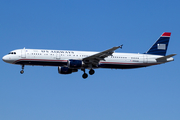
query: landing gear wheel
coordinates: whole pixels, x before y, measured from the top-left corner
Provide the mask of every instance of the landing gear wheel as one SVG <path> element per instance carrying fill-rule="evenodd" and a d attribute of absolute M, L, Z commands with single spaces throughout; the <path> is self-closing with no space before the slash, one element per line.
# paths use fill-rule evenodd
<path fill-rule="evenodd" d="M 90 75 L 93 75 L 95 72 L 92 68 L 89 72 Z"/>
<path fill-rule="evenodd" d="M 22 70 L 20 72 L 22 75 L 24 72 L 24 65 L 22 65 Z"/>
<path fill-rule="evenodd" d="M 87 75 L 89 74 L 85 73 L 81 76 L 85 79 L 89 76 Z"/>
<path fill-rule="evenodd" d="M 25 72 L 22 70 L 19 72 L 22 74 Z"/>

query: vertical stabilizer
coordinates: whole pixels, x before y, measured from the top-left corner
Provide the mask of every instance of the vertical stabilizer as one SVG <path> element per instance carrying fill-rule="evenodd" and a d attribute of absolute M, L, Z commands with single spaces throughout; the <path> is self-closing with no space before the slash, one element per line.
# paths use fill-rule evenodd
<path fill-rule="evenodd" d="M 146 53 L 147 54 L 160 55 L 165 56 L 166 54 L 166 53 L 168 46 L 169 41 L 171 34 L 170 32 L 164 32 L 160 37 L 153 45 Z"/>

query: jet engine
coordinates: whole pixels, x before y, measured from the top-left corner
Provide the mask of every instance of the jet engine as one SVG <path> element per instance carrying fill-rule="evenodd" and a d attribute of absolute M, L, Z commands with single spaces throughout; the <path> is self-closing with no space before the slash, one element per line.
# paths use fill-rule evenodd
<path fill-rule="evenodd" d="M 71 69 L 67 67 L 60 67 L 59 65 L 58 69 L 58 73 L 61 74 L 71 74 L 73 72 L 77 72 L 79 70 L 77 69 Z"/>
<path fill-rule="evenodd" d="M 75 69 L 81 68 L 84 64 L 82 60 L 68 60 L 67 66 L 70 68 L 77 68 Z"/>

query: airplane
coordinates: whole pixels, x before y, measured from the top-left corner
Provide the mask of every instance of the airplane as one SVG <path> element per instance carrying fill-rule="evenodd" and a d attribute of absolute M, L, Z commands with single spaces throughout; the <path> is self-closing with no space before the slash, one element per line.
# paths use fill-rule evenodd
<path fill-rule="evenodd" d="M 177 54 L 171 54 L 166 56 L 166 52 L 168 47 L 169 40 L 171 35 L 171 32 L 164 32 L 156 42 L 150 48 L 147 52 L 141 54 L 129 53 L 115 53 L 114 51 L 118 49 L 118 48 L 122 48 L 123 45 L 117 46 L 101 52 L 80 51 L 64 50 L 56 50 L 34 49 L 19 49 L 11 51 L 9 54 L 5 55 L 2 59 L 4 62 L 12 64 L 21 65 L 23 69 L 19 72 L 22 74 L 24 73 L 24 67 L 25 65 L 40 66 L 57 66 L 58 68 L 58 73 L 61 74 L 70 74 L 76 72 L 78 72 L 78 70 L 82 70 L 84 72 L 82 76 L 85 80 L 88 76 L 88 74 L 84 71 L 87 69 L 89 70 L 89 74 L 92 75 L 95 73 L 94 69 L 102 68 L 119 69 L 130 69 L 135 68 L 146 67 L 154 65 L 157 65 L 175 60 L 171 58 Z"/>

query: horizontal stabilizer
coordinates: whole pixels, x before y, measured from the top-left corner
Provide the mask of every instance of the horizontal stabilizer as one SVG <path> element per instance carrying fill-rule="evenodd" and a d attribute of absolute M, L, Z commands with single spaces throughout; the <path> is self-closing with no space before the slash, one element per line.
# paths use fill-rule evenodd
<path fill-rule="evenodd" d="M 159 62 L 166 62 L 174 60 L 173 59 L 173 57 L 172 60 L 168 60 L 168 58 L 170 58 L 174 56 L 177 54 L 172 54 L 170 55 L 169 55 L 155 59 Z"/>

